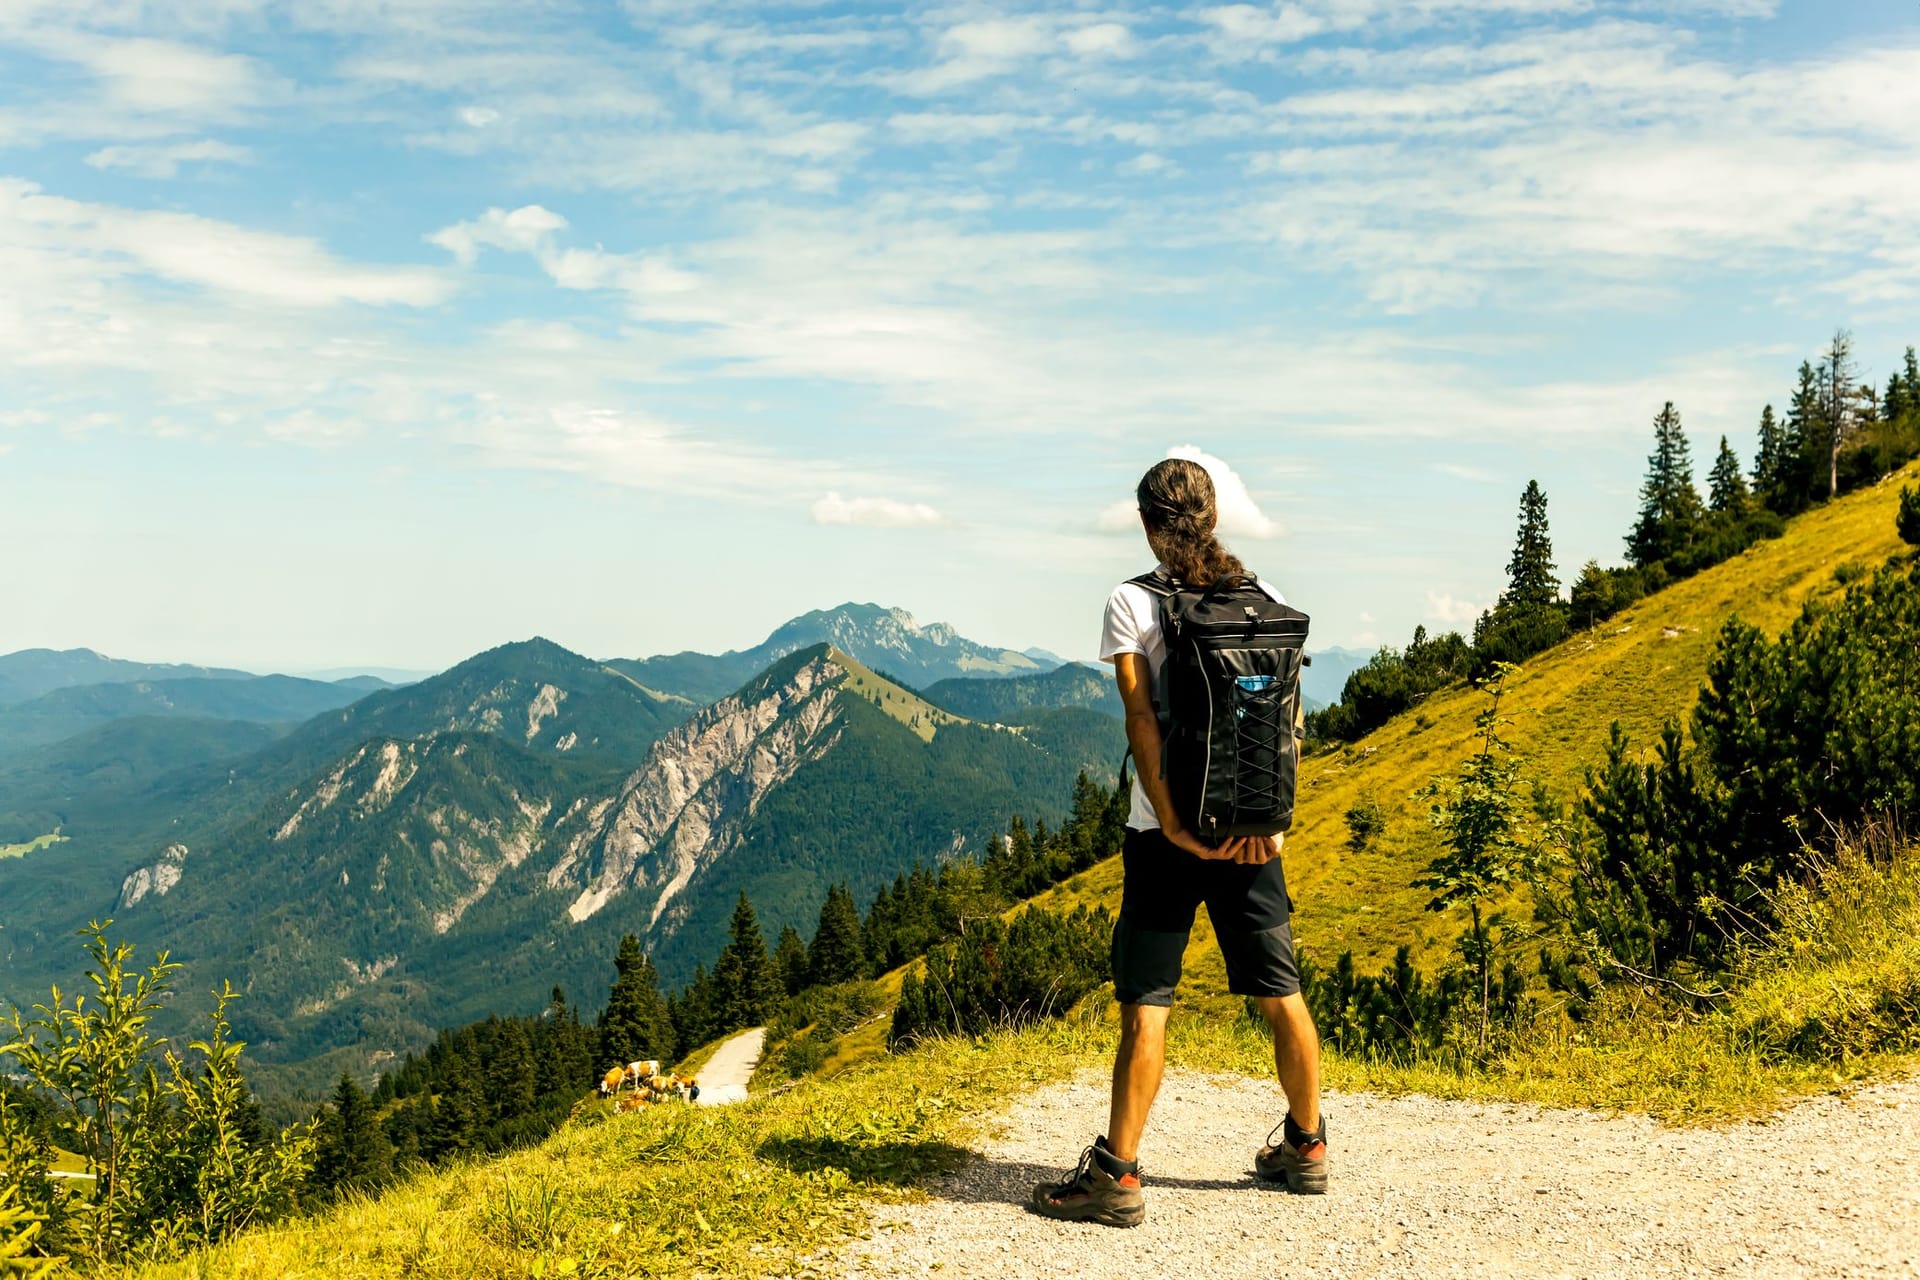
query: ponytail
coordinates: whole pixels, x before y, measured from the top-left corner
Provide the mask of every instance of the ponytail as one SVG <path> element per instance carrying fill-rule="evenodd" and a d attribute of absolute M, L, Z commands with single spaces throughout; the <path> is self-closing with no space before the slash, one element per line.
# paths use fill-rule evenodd
<path fill-rule="evenodd" d="M 1142 478 L 1135 493 L 1151 547 L 1177 579 L 1189 586 L 1206 587 L 1226 577 L 1247 573 L 1244 565 L 1214 535 L 1218 517 L 1214 485 L 1204 467 L 1188 459 L 1170 458 L 1155 465 Z"/>

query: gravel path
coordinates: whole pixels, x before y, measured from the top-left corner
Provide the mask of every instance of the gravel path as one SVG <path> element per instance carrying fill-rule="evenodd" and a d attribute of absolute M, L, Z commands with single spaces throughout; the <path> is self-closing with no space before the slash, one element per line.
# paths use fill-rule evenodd
<path fill-rule="evenodd" d="M 846 1277 L 948 1276 L 1037 1277 L 1306 1277 L 1920 1276 L 1920 1080 L 1906 1080 L 1801 1103 L 1778 1120 L 1714 1130 L 1666 1130 L 1648 1120 L 1524 1106 L 1349 1095 L 1328 1098 L 1333 1187 L 1325 1197 L 1293 1197 L 1252 1182 L 1250 1156 L 1280 1113 L 1276 1086 L 1243 1078 L 1169 1073 L 1143 1151 L 1148 1218 L 1134 1230 L 1053 1223 L 1022 1211 L 1030 1187 L 1069 1168 L 1105 1120 L 1106 1081 L 1092 1078 L 1019 1101 L 980 1158 L 933 1189 L 929 1202 L 880 1210 L 883 1229 L 843 1250 L 837 1263 Z"/>
<path fill-rule="evenodd" d="M 761 1056 L 765 1037 L 765 1028 L 754 1028 L 740 1033 L 722 1044 L 707 1063 L 697 1074 L 700 1090 L 699 1105 L 723 1105 L 744 1100 L 747 1096 L 747 1087 Z"/>

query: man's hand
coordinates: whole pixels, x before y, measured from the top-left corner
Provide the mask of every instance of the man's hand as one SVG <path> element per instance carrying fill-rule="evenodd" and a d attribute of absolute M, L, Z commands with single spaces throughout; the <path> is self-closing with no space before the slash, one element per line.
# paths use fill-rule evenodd
<path fill-rule="evenodd" d="M 1243 865 L 1259 866 L 1279 856 L 1283 838 L 1276 836 L 1255 836 L 1235 839 L 1227 842 L 1222 848 L 1232 860 Z"/>
<path fill-rule="evenodd" d="M 1218 848 L 1204 844 L 1190 831 L 1181 826 L 1163 826 L 1162 833 L 1169 843 L 1184 851 L 1204 859 L 1217 860 L 1227 856 L 1224 852 L 1226 845 Z"/>

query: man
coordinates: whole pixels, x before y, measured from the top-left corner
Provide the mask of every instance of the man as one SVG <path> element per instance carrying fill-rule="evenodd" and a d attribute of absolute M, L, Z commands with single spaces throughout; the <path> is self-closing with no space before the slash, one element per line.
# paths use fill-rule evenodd
<path fill-rule="evenodd" d="M 1277 1072 L 1288 1103 L 1286 1114 L 1254 1156 L 1255 1175 L 1299 1193 L 1322 1194 L 1327 1186 L 1327 1142 L 1319 1109 L 1318 1036 L 1300 989 L 1278 836 L 1251 836 L 1207 845 L 1181 819 L 1161 767 L 1163 730 L 1155 702 L 1167 653 L 1156 597 L 1145 586 L 1129 581 L 1111 595 L 1106 612 L 1100 656 L 1114 664 L 1136 776 L 1123 855 L 1124 889 L 1112 947 L 1115 994 L 1121 1006 L 1121 1039 L 1115 1063 L 1109 1125 L 1066 1179 L 1034 1188 L 1029 1206 L 1035 1213 L 1064 1220 L 1132 1227 L 1145 1219 L 1138 1150 L 1163 1072 L 1167 1021 L 1195 911 L 1205 901 L 1226 964 L 1231 991 L 1255 1002 L 1272 1030 Z M 1171 458 L 1152 467 L 1136 489 L 1144 530 L 1165 577 L 1199 589 L 1246 570 L 1216 539 L 1217 509 L 1212 481 L 1201 465 Z M 1263 581 L 1259 588 L 1280 604 L 1280 593 Z"/>

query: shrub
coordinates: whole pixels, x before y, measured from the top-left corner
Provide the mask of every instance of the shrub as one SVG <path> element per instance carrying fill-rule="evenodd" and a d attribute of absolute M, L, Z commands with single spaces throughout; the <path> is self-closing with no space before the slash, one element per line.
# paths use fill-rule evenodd
<path fill-rule="evenodd" d="M 996 916 L 971 923 L 961 937 L 928 951 L 924 976 L 910 972 L 904 981 L 889 1037 L 890 1046 L 937 1034 L 977 1035 L 993 1029 L 1064 1014 L 1109 976 L 1112 921 L 1105 909 L 1089 910 L 1083 906 L 1065 914 L 1030 906 L 1006 923 Z"/>
<path fill-rule="evenodd" d="M 1897 531 L 1902 540 L 1910 545 L 1920 547 L 1920 488 L 1903 487 L 1897 518 Z"/>
<path fill-rule="evenodd" d="M 1375 796 L 1367 794 L 1346 811 L 1345 818 L 1349 830 L 1348 847 L 1355 852 L 1361 852 L 1379 835 L 1384 831 L 1386 824 L 1386 810 Z"/>

